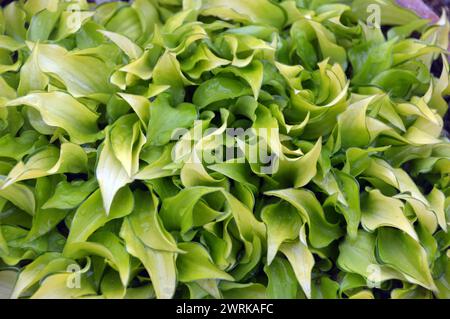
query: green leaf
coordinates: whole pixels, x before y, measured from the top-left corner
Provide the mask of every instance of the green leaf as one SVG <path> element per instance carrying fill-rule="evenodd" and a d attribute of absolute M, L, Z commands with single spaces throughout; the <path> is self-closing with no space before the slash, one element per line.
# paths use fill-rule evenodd
<path fill-rule="evenodd" d="M 177 258 L 177 267 L 179 280 L 182 282 L 188 282 L 203 279 L 219 279 L 233 281 L 234 278 L 225 272 L 219 269 L 212 263 L 211 258 L 206 251 L 200 244 L 190 243 L 179 243 L 179 248 L 186 252 L 185 254 L 180 254 Z"/>
<path fill-rule="evenodd" d="M 177 130 L 190 127 L 192 125 L 193 121 L 197 119 L 197 111 L 194 105 L 189 103 L 184 103 L 180 104 L 175 107 L 171 107 L 169 95 L 165 94 L 162 94 L 157 97 L 155 101 L 151 103 L 150 112 L 150 120 L 148 124 L 147 135 L 148 142 L 152 145 L 165 145 L 172 139 Z"/>
<path fill-rule="evenodd" d="M 113 86 L 108 81 L 111 71 L 111 67 L 98 58 L 87 55 L 82 55 L 75 52 L 70 52 L 60 46 L 52 44 L 34 44 L 33 49 L 37 47 L 37 63 L 42 71 L 52 77 L 56 76 L 58 80 L 62 81 L 66 87 L 68 92 L 75 97 L 90 96 L 97 96 L 101 98 L 114 92 Z"/>
<path fill-rule="evenodd" d="M 317 174 L 317 161 L 318 163 L 322 145 L 320 137 L 314 146 L 308 153 L 303 156 L 296 158 L 290 158 L 284 155 L 280 160 L 279 167 L 275 174 L 273 175 L 274 179 L 279 180 L 282 185 L 288 186 L 292 186 L 295 188 L 302 187 L 309 183 L 313 177 Z"/>
<path fill-rule="evenodd" d="M 9 173 L 7 178 L 2 187 L 5 188 L 10 185 L 19 181 L 42 177 L 59 173 L 77 173 L 85 171 L 87 167 L 87 156 L 84 150 L 79 145 L 71 143 L 63 143 L 60 150 L 55 147 L 51 146 L 46 147 L 29 158 L 25 163 L 21 161 L 14 166 Z"/>
<path fill-rule="evenodd" d="M 292 299 L 296 298 L 297 292 L 297 283 L 294 271 L 287 260 L 282 258 L 276 257 L 271 264 L 264 267 L 264 271 L 267 275 L 268 279 L 267 294 L 269 298 L 278 299 Z"/>
<path fill-rule="evenodd" d="M 380 260 L 403 274 L 408 281 L 422 286 L 431 290 L 436 290 L 435 284 L 431 275 L 427 260 L 427 255 L 425 249 L 416 241 L 409 236 L 396 230 L 387 228 L 384 228 L 379 231 L 377 238 L 377 249 Z"/>
<path fill-rule="evenodd" d="M 119 238 L 113 233 L 106 231 L 96 231 L 93 235 L 89 237 L 89 241 L 83 242 L 72 242 L 65 247 L 64 251 L 64 255 L 69 257 L 78 259 L 84 256 L 88 256 L 92 254 L 104 257 L 112 267 L 118 271 L 119 275 L 119 279 L 124 287 L 128 285 L 131 269 L 130 256 L 125 249 Z"/>
<path fill-rule="evenodd" d="M 309 232 L 308 237 L 312 246 L 318 248 L 327 246 L 334 240 L 340 237 L 342 233 L 338 225 L 329 223 L 326 219 L 322 208 L 320 204 L 314 195 L 314 194 L 306 190 L 300 189 L 286 189 L 280 190 L 266 192 L 266 195 L 275 196 L 280 198 L 286 201 L 296 208 L 309 227 Z"/>
<path fill-rule="evenodd" d="M 59 209 L 70 209 L 75 208 L 81 204 L 90 194 L 98 188 L 97 180 L 93 179 L 87 180 L 89 181 L 77 180 L 72 182 L 64 181 L 59 182 L 56 186 L 54 194 L 42 205 L 43 210 L 44 209 L 54 208 Z"/>
<path fill-rule="evenodd" d="M 190 81 L 185 78 L 181 71 L 179 63 L 174 54 L 170 53 L 167 51 L 160 57 L 153 70 L 153 83 L 158 86 L 165 85 L 171 86 L 169 90 L 171 99 L 173 103 L 177 104 L 182 103 L 185 94 L 184 89 L 184 85 L 190 84 Z"/>
<path fill-rule="evenodd" d="M 128 218 L 131 226 L 132 226 L 135 233 L 145 245 L 155 250 L 159 250 L 171 252 L 180 252 L 174 239 L 170 233 L 165 229 L 158 214 L 158 198 L 152 193 L 135 191 L 136 201 L 135 200 L 136 206 L 132 214 Z"/>
<path fill-rule="evenodd" d="M 268 242 L 267 263 L 270 265 L 282 243 L 288 240 L 294 240 L 298 237 L 302 223 L 301 217 L 300 216 L 293 206 L 285 202 L 279 202 L 281 203 L 269 205 L 263 208 L 261 215 L 262 219 L 266 225 Z"/>
<path fill-rule="evenodd" d="M 32 190 L 27 186 L 19 183 L 15 183 L 6 187 L 3 186 L 5 182 L 1 181 L 0 185 L 2 185 L 0 189 L 0 197 L 5 199 L 9 201 L 15 205 L 29 214 L 34 216 L 35 210 L 35 197 Z"/>
<path fill-rule="evenodd" d="M 68 287 L 67 283 L 74 281 L 74 273 L 65 273 L 59 273 L 53 274 L 45 278 L 41 284 L 38 290 L 32 295 L 31 299 L 68 299 L 81 298 L 95 295 L 95 289 L 92 284 L 85 275 L 81 274 L 80 277 L 80 288 L 76 289 Z"/>
<path fill-rule="evenodd" d="M 132 41 L 125 36 L 124 36 L 120 34 L 103 30 L 99 30 L 100 34 L 101 33 L 109 39 L 114 43 L 131 59 L 135 59 L 139 58 L 142 54 L 143 52 L 141 48 Z"/>
<path fill-rule="evenodd" d="M 414 239 L 418 241 L 418 237 L 411 224 L 404 214 L 403 209 L 403 204 L 399 200 L 385 196 L 378 190 L 373 190 L 368 192 L 367 197 L 363 199 L 361 222 L 364 227 L 369 231 L 373 231 L 379 227 L 388 226 L 397 228 L 405 232 Z M 389 209 L 385 208 L 389 207 Z"/>
<path fill-rule="evenodd" d="M 336 282 L 327 277 L 324 276 L 319 279 L 314 281 L 312 287 L 312 298 L 315 299 L 337 299 L 337 293 L 339 289 L 339 284 Z"/>
<path fill-rule="evenodd" d="M 363 277 L 366 281 L 364 285 L 370 285 L 374 286 L 386 280 L 393 279 L 403 279 L 401 274 L 387 266 L 379 264 L 375 255 L 376 238 L 375 235 L 359 230 L 356 238 L 350 238 L 348 235 L 343 242 L 339 246 L 339 256 L 337 260 L 337 264 L 339 268 L 349 273 L 357 274 Z"/>
<path fill-rule="evenodd" d="M 110 140 L 109 131 L 107 130 L 104 144 L 99 157 L 96 169 L 96 176 L 100 189 L 103 201 L 103 206 L 107 215 L 110 213 L 111 208 L 114 198 L 119 190 L 132 181 L 132 178 L 127 173 L 127 172 L 115 155 Z"/>
<path fill-rule="evenodd" d="M 166 299 L 172 297 L 175 291 L 176 285 L 176 271 L 175 260 L 176 254 L 171 252 L 161 251 L 155 250 L 145 245 L 136 235 L 128 219 L 124 219 L 120 233 L 120 236 L 124 239 L 126 246 L 128 252 L 140 260 L 143 264 L 149 275 L 156 293 L 157 298 Z"/>
<path fill-rule="evenodd" d="M 133 114 L 131 115 L 126 115 L 117 120 L 113 125 L 110 132 L 110 136 L 111 146 L 115 156 L 120 162 L 130 177 L 137 173 L 139 166 L 139 155 L 142 148 L 146 141 L 144 136 L 140 128 L 140 124 L 136 116 Z"/>
<path fill-rule="evenodd" d="M 68 133 L 72 141 L 76 143 L 86 143 L 96 141 L 99 137 L 97 125 L 98 115 L 68 94 L 57 91 L 47 93 L 31 93 L 23 97 L 18 98 L 8 102 L 6 106 L 12 106 L 27 105 L 32 107 L 38 111 L 42 117 L 43 121 L 48 125 L 62 128 Z"/>
<path fill-rule="evenodd" d="M 225 99 L 231 99 L 245 95 L 251 94 L 252 90 L 244 85 L 238 80 L 231 78 L 219 76 L 215 77 L 202 83 L 196 90 L 193 97 L 193 103 L 199 107 L 200 109 L 205 107 L 212 103 Z M 215 94 L 211 94 L 212 91 Z"/>
<path fill-rule="evenodd" d="M 47 177 L 42 177 L 37 179 L 35 189 L 37 205 L 36 211 L 33 217 L 32 226 L 26 237 L 25 241 L 31 241 L 50 232 L 54 228 L 67 216 L 67 212 L 56 209 L 46 209 L 42 208 L 42 204 L 48 199 L 53 191 L 54 187 L 54 179 Z"/>
<path fill-rule="evenodd" d="M 100 190 L 95 191 L 77 210 L 70 225 L 70 231 L 67 240 L 67 244 L 77 242 L 81 242 L 86 241 L 91 234 L 111 220 L 124 217 L 128 215 L 132 212 L 134 205 L 134 200 L 131 191 L 127 187 L 120 190 L 111 206 L 108 216 L 104 210 Z"/>
<path fill-rule="evenodd" d="M 447 298 L 449 289 L 450 145 L 446 130 L 450 84 L 448 57 L 450 23 L 444 12 L 438 20 L 427 20 L 393 0 L 310 0 L 167 0 L 99 1 L 15 0 L 0 7 L 0 294 L 10 298 L 18 274 L 14 298 L 104 298 L 108 299 L 189 298 L 291 298 L 304 299 Z"/>
<path fill-rule="evenodd" d="M 58 253 L 47 253 L 42 255 L 36 259 L 31 263 L 20 273 L 11 296 L 11 298 L 17 298 L 29 288 L 47 275 L 55 272 L 67 270 L 65 269 L 74 262 L 69 259 L 63 257 Z"/>
<path fill-rule="evenodd" d="M 233 0 L 230 2 L 226 2 L 223 0 L 207 0 L 202 1 L 201 14 L 206 15 L 212 15 L 217 16 L 226 20 L 231 19 L 235 19 L 241 23 L 241 19 L 258 24 L 266 24 L 274 26 L 281 29 L 284 25 L 286 18 L 284 11 L 276 4 L 267 0 L 255 1 L 257 0 L 251 0 L 244 2 Z"/>
<path fill-rule="evenodd" d="M 288 243 L 283 243 L 280 248 L 280 249 L 289 261 L 294 271 L 297 280 L 308 298 L 311 298 L 311 272 L 314 265 L 314 258 L 312 254 L 308 248 L 304 243 L 299 240 Z"/>

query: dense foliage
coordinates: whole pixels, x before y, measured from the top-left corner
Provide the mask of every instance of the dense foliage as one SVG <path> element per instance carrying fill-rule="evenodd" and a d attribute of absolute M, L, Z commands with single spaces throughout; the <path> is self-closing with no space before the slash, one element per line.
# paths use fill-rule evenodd
<path fill-rule="evenodd" d="M 448 60 L 449 23 L 445 14 L 433 25 L 391 1 L 255 0 L 143 0 L 107 3 L 97 7 L 84 1 L 32 0 L 12 2 L 0 10 L 0 284 L 14 283 L 12 297 L 55 298 L 103 297 L 108 298 L 450 298 L 449 226 L 450 216 L 450 144 L 443 129 L 443 117 L 449 108 L 444 97 L 450 93 Z"/>

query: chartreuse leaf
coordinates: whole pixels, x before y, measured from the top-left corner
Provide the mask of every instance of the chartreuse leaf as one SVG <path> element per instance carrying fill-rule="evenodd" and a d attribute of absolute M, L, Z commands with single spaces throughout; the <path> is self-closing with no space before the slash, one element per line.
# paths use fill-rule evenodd
<path fill-rule="evenodd" d="M 230 19 L 234 19 L 240 22 L 242 20 L 259 24 L 266 24 L 274 26 L 278 28 L 282 28 L 285 22 L 286 17 L 284 11 L 277 5 L 267 0 L 259 1 L 251 0 L 244 3 L 239 1 L 225 2 L 222 0 L 207 0 L 202 1 L 201 14 L 217 16 L 226 20 Z"/>
<path fill-rule="evenodd" d="M 84 256 L 88 256 L 92 254 L 100 256 L 106 259 L 111 266 L 118 271 L 121 283 L 125 288 L 128 284 L 130 273 L 130 258 L 119 238 L 113 233 L 106 231 L 98 231 L 89 237 L 89 241 L 75 242 L 67 244 L 64 251 L 64 255 L 73 258 L 80 258 Z"/>
<path fill-rule="evenodd" d="M 163 177 L 172 176 L 176 174 L 176 168 L 169 167 L 173 162 L 173 144 L 169 144 L 162 147 L 150 147 L 152 157 L 145 162 L 149 163 L 143 167 L 135 176 L 136 179 L 143 180 L 152 180 Z"/>
<path fill-rule="evenodd" d="M 42 206 L 43 209 L 53 208 L 60 209 L 69 209 L 77 207 L 80 204 L 94 191 L 98 188 L 98 182 L 94 179 L 87 180 L 89 181 L 78 180 L 70 182 L 64 180 L 60 182 L 56 185 L 55 191 L 52 195 Z"/>
<path fill-rule="evenodd" d="M 357 232 L 361 217 L 361 212 L 359 190 L 359 185 L 356 179 L 352 177 L 352 176 L 341 171 L 336 170 L 335 172 L 337 183 L 341 188 L 342 192 L 345 202 L 337 203 L 337 207 L 339 211 L 343 214 L 347 223 L 347 232 L 350 237 L 356 237 Z"/>
<path fill-rule="evenodd" d="M 276 257 L 270 264 L 265 266 L 264 270 L 268 277 L 267 294 L 269 298 L 280 299 L 292 299 L 296 298 L 298 287 L 295 274 L 291 266 L 287 260 L 282 258 Z"/>
<path fill-rule="evenodd" d="M 280 202 L 280 203 L 268 205 L 262 211 L 261 215 L 262 219 L 266 225 L 268 242 L 267 263 L 270 265 L 276 254 L 281 244 L 285 241 L 290 240 L 294 240 L 298 237 L 302 221 L 300 216 L 293 206 L 285 202 Z"/>
<path fill-rule="evenodd" d="M 48 40 L 57 23 L 60 16 L 62 7 L 60 5 L 59 8 L 46 8 L 39 12 L 34 12 L 34 15 L 31 20 L 30 25 L 27 31 L 27 40 L 35 42 Z"/>
<path fill-rule="evenodd" d="M 370 140 L 370 135 L 366 123 L 366 113 L 369 103 L 374 99 L 374 95 L 370 97 L 349 105 L 345 111 L 339 115 L 338 123 L 338 127 L 340 132 L 341 143 L 342 147 L 346 148 L 350 145 L 354 147 L 363 147 L 369 144 Z"/>
<path fill-rule="evenodd" d="M 256 60 L 246 66 L 241 68 L 231 67 L 224 68 L 220 71 L 225 72 L 230 72 L 241 78 L 245 80 L 251 88 L 255 99 L 258 98 L 263 79 L 263 64 L 259 61 Z"/>
<path fill-rule="evenodd" d="M 442 260 L 444 260 L 443 265 L 443 273 L 440 274 L 439 278 L 435 278 L 435 283 L 437 288 L 437 292 L 434 294 L 439 298 L 444 299 L 448 299 L 450 295 L 449 291 L 447 288 L 450 282 L 450 265 L 448 261 L 448 253 L 447 256 L 443 256 Z"/>
<path fill-rule="evenodd" d="M 23 47 L 24 46 L 23 43 L 21 43 L 8 36 L 3 35 L 1 36 L 0 37 L 0 48 L 10 51 L 16 51 Z"/>
<path fill-rule="evenodd" d="M 359 230 L 356 238 L 351 239 L 348 235 L 343 242 L 339 246 L 339 256 L 337 260 L 337 264 L 339 268 L 349 273 L 357 274 L 363 277 L 366 281 L 365 286 L 369 283 L 373 285 L 381 283 L 385 280 L 394 279 L 403 279 L 401 274 L 398 273 L 393 269 L 385 265 L 379 264 L 375 256 L 376 238 L 374 234 L 369 233 Z"/>
<path fill-rule="evenodd" d="M 107 16 L 102 18 L 107 20 L 101 23 L 105 25 L 107 30 L 125 35 L 133 40 L 137 39 L 140 35 L 141 31 L 141 24 L 139 20 L 139 16 L 135 9 L 131 7 L 127 6 L 123 7 L 119 6 L 114 6 L 107 9 L 105 15 Z M 109 12 L 108 10 L 113 10 Z"/>
<path fill-rule="evenodd" d="M 233 281 L 233 277 L 225 272 L 217 268 L 212 262 L 210 257 L 205 249 L 200 244 L 192 243 L 179 243 L 179 248 L 186 252 L 186 253 L 178 255 L 177 260 L 178 277 L 180 281 L 185 282 L 193 281 L 203 279 L 219 279 Z"/>
<path fill-rule="evenodd" d="M 35 209 L 35 197 L 33 192 L 28 186 L 18 183 L 13 184 L 6 187 L 2 186 L 0 188 L 0 197 L 5 199 L 9 201 L 24 211 L 31 215 L 34 215 Z M 4 185 L 4 181 L 0 181 L 0 185 Z"/>
<path fill-rule="evenodd" d="M 70 225 L 70 231 L 67 240 L 67 244 L 86 241 L 95 231 L 111 220 L 124 217 L 128 215 L 132 212 L 134 205 L 134 201 L 130 188 L 126 187 L 119 191 L 111 207 L 109 214 L 107 214 L 103 206 L 101 192 L 98 190 L 91 194 L 81 206 L 77 210 Z"/>
<path fill-rule="evenodd" d="M 425 249 L 416 241 L 407 235 L 396 230 L 387 228 L 383 228 L 378 232 L 377 241 L 377 250 L 380 260 L 391 267 L 402 273 L 408 281 L 418 284 L 430 290 L 436 290 L 436 287 L 432 277 L 426 256 L 427 256 Z"/>
<path fill-rule="evenodd" d="M 280 159 L 278 171 L 273 175 L 276 180 L 280 180 L 282 184 L 286 184 L 288 181 L 288 186 L 292 186 L 296 188 L 304 186 L 311 181 L 312 178 L 316 175 L 317 171 L 317 163 L 321 150 L 321 139 L 319 139 L 314 146 L 308 153 L 303 156 L 296 158 L 283 157 Z"/>
<path fill-rule="evenodd" d="M 372 292 L 368 290 L 362 290 L 350 296 L 349 299 L 375 299 L 375 298 Z"/>
<path fill-rule="evenodd" d="M 26 14 L 24 10 L 17 3 L 13 2 L 4 8 L 3 13 L 5 29 L 8 29 L 7 33 L 15 39 L 18 40 L 24 40 L 26 33 L 25 24 Z"/>
<path fill-rule="evenodd" d="M 202 231 L 202 240 L 208 247 L 211 256 L 215 264 L 219 266 L 221 269 L 225 269 L 235 264 L 236 260 L 236 243 L 231 235 L 232 227 L 231 223 L 232 219 L 228 217 L 225 221 L 223 225 L 215 224 L 210 224 L 210 226 L 214 226 L 214 228 L 207 231 Z"/>
<path fill-rule="evenodd" d="M 62 47 L 52 44 L 36 44 L 32 47 L 37 47 L 37 62 L 41 70 L 50 76 L 56 76 L 59 80 L 63 82 L 66 87 L 68 92 L 75 97 L 88 96 L 94 96 L 103 97 L 114 92 L 113 86 L 108 82 L 109 74 L 112 70 L 108 65 L 98 58 L 86 55 L 81 55 L 68 51 Z"/>
<path fill-rule="evenodd" d="M 174 134 L 176 130 L 190 127 L 195 119 L 197 118 L 197 111 L 194 105 L 189 103 L 184 103 L 180 104 L 175 107 L 171 106 L 169 95 L 161 93 L 151 105 L 150 110 L 150 120 L 148 124 L 147 135 L 148 142 L 152 145 L 166 145 L 172 138 L 172 134 Z"/>
<path fill-rule="evenodd" d="M 135 114 L 131 114 L 123 116 L 115 122 L 111 129 L 110 136 L 111 146 L 115 156 L 120 162 L 130 177 L 137 173 L 139 166 L 139 154 L 143 145 L 145 144 L 146 140 L 140 128 L 140 124 Z"/>
<path fill-rule="evenodd" d="M 129 288 L 126 291 L 124 298 L 127 299 L 154 299 L 155 297 L 155 292 L 152 286 L 153 285 L 148 284 L 146 285 L 137 287 Z M 115 282 L 114 284 L 116 288 L 117 286 L 117 282 Z"/>
<path fill-rule="evenodd" d="M 194 282 L 189 282 L 185 284 L 190 288 L 192 297 L 195 293 L 194 290 L 198 290 L 197 294 L 200 294 L 205 295 L 205 293 L 210 295 L 215 298 L 218 299 L 222 298 L 221 293 L 218 286 L 218 281 L 213 279 L 204 279 Z"/>
<path fill-rule="evenodd" d="M 0 271 L 0 280 L 2 284 L 0 291 L 0 298 L 5 299 L 9 299 L 14 288 L 17 278 L 17 271 L 13 270 L 4 270 Z"/>
<path fill-rule="evenodd" d="M 182 233 L 185 233 L 195 226 L 200 226 L 194 224 L 194 208 L 197 203 L 203 196 L 219 191 L 219 188 L 198 186 L 196 187 L 186 188 L 178 193 L 174 196 L 167 198 L 163 200 L 160 215 L 163 222 L 169 231 L 174 230 L 181 230 Z M 217 217 L 213 215 L 212 218 Z M 212 220 L 207 220 L 208 222 Z"/>
<path fill-rule="evenodd" d="M 197 80 L 205 72 L 216 69 L 218 67 L 229 64 L 230 61 L 218 57 L 204 44 L 200 44 L 193 55 L 190 56 L 183 61 L 182 61 L 180 66 L 182 71 L 187 73 L 191 78 Z"/>
<path fill-rule="evenodd" d="M 265 194 L 278 197 L 286 201 L 296 208 L 301 216 L 309 226 L 310 231 L 308 237 L 312 246 L 318 248 L 327 246 L 334 240 L 340 237 L 342 233 L 339 227 L 328 222 L 325 217 L 322 207 L 312 192 L 302 189 L 285 189 L 283 190 L 269 191 Z"/>
<path fill-rule="evenodd" d="M 222 190 L 222 193 L 226 200 L 228 204 L 229 208 L 238 228 L 242 238 L 247 241 L 252 241 L 253 237 L 257 237 L 265 240 L 265 225 L 256 218 L 250 209 L 249 209 L 241 202 L 234 196 L 228 192 Z"/>
<path fill-rule="evenodd" d="M 42 255 L 37 258 L 31 263 L 25 267 L 19 275 L 13 292 L 12 293 L 11 298 L 17 298 L 21 296 L 24 292 L 34 284 L 46 276 L 52 273 L 59 271 L 65 271 L 68 266 L 75 262 L 70 259 L 65 258 L 58 253 L 47 253 Z"/>
<path fill-rule="evenodd" d="M 121 283 L 118 275 L 117 272 L 111 270 L 106 273 L 101 282 L 101 290 L 104 297 L 108 299 L 123 299 L 126 293 L 126 290 Z"/>
<path fill-rule="evenodd" d="M 37 207 L 38 207 L 33 217 L 32 226 L 30 230 L 27 235 L 26 240 L 31 241 L 39 237 L 44 235 L 49 232 L 60 222 L 64 219 L 68 212 L 57 209 L 46 209 L 42 208 L 42 204 L 48 199 L 53 191 L 54 187 L 54 180 L 50 177 L 41 177 L 36 180 L 35 191 L 36 195 Z"/>
<path fill-rule="evenodd" d="M 266 289 L 264 285 L 257 283 L 248 283 L 244 284 L 238 283 L 233 282 L 223 281 L 220 287 L 223 292 L 223 297 L 231 299 L 267 299 Z"/>
<path fill-rule="evenodd" d="M 22 298 L 306 298 L 316 299 L 449 298 L 450 153 L 447 117 L 450 76 L 447 55 L 450 25 L 445 13 L 436 21 L 421 17 L 392 0 L 305 1 L 283 0 L 160 0 L 110 1 L 97 5 L 94 1 L 16 0 L 0 8 L 0 269 L 0 295 Z"/>
<path fill-rule="evenodd" d="M 202 83 L 196 90 L 193 97 L 193 103 L 201 108 L 205 107 L 212 103 L 222 100 L 227 99 L 231 99 L 245 95 L 251 94 L 252 92 L 251 88 L 244 85 L 237 79 L 221 76 L 220 75 Z M 210 94 L 211 92 L 215 92 L 214 94 Z"/>
<path fill-rule="evenodd" d="M 26 61 L 22 67 L 20 72 L 21 74 L 20 79 L 19 86 L 17 90 L 19 95 L 23 96 L 33 91 L 40 90 L 44 90 L 47 86 L 49 82 L 48 78 L 42 71 L 39 66 L 38 59 L 38 54 L 39 46 L 35 46 L 31 54 Z"/>
<path fill-rule="evenodd" d="M 444 209 L 445 205 L 445 195 L 439 189 L 435 188 L 433 188 L 431 192 L 428 194 L 427 199 L 429 200 L 431 207 L 436 215 L 436 217 L 440 227 L 445 231 L 447 231 L 447 224 L 446 217 Z"/>
<path fill-rule="evenodd" d="M 311 298 L 311 274 L 314 264 L 314 258 L 312 254 L 306 245 L 300 240 L 293 242 L 287 242 L 283 243 L 280 247 L 281 252 L 286 256 L 290 263 L 297 279 L 304 292 L 308 298 Z"/>
<path fill-rule="evenodd" d="M 158 298 L 164 299 L 171 298 L 175 292 L 176 284 L 176 269 L 175 262 L 176 254 L 171 252 L 155 250 L 145 245 L 135 233 L 128 219 L 124 219 L 120 233 L 120 236 L 124 239 L 127 250 L 130 254 L 139 259 L 143 264 L 149 275 Z"/>
<path fill-rule="evenodd" d="M 356 84 L 368 84 L 374 76 L 390 68 L 393 62 L 392 52 L 394 43 L 394 39 L 389 41 L 381 44 L 374 41 L 362 43 L 359 45 L 352 48 L 349 52 L 349 58 L 355 71 L 355 75 L 352 80 Z"/>
<path fill-rule="evenodd" d="M 57 273 L 50 275 L 43 280 L 39 288 L 31 297 L 33 299 L 70 299 L 87 297 L 96 295 L 95 289 L 93 285 L 85 274 L 85 273 L 80 274 L 79 285 L 78 289 L 71 288 L 67 283 L 75 281 L 74 278 L 75 274 L 72 272 L 64 272 L 62 273 Z"/>
<path fill-rule="evenodd" d="M 301 19 L 293 24 L 290 30 L 292 38 L 295 42 L 296 47 L 296 51 L 304 64 L 311 69 L 318 63 L 320 58 L 330 58 L 332 63 L 340 63 L 345 69 L 347 62 L 346 53 L 344 48 L 336 44 L 336 41 L 333 34 L 321 24 L 309 19 Z M 313 44 L 315 42 L 319 43 L 316 49 Z"/>
<path fill-rule="evenodd" d="M 119 96 L 123 98 L 133 109 L 141 121 L 145 127 L 148 123 L 150 119 L 150 101 L 146 98 L 142 96 L 123 93 L 119 93 Z"/>
<path fill-rule="evenodd" d="M 125 36 L 124 36 L 120 34 L 103 30 L 99 30 L 100 34 L 101 33 L 109 39 L 114 43 L 131 59 L 136 59 L 141 56 L 143 52 L 141 48 L 132 41 Z"/>
<path fill-rule="evenodd" d="M 95 13 L 86 11 L 80 11 L 75 14 L 69 10 L 67 11 L 63 11 L 60 16 L 59 23 L 56 35 L 54 36 L 56 40 L 61 40 L 77 32 L 82 26 L 85 22 L 95 15 Z"/>
<path fill-rule="evenodd" d="M 417 235 L 409 221 L 406 217 L 403 211 L 403 204 L 399 200 L 385 196 L 378 190 L 373 190 L 368 192 L 367 197 L 364 198 L 362 208 L 361 224 L 368 230 L 373 231 L 380 227 L 387 226 L 394 227 L 404 231 L 414 239 L 418 240 Z"/>
<path fill-rule="evenodd" d="M 23 97 L 18 98 L 8 102 L 7 106 L 12 106 L 27 105 L 32 107 L 38 111 L 42 117 L 43 121 L 48 125 L 62 128 L 66 131 L 74 143 L 82 143 L 93 142 L 99 138 L 97 124 L 98 115 L 68 94 L 60 91 L 45 93 L 31 93 Z"/>
<path fill-rule="evenodd" d="M 8 175 L 3 187 L 4 188 L 19 181 L 26 180 L 59 173 L 77 173 L 85 171 L 87 167 L 87 156 L 84 150 L 79 145 L 71 143 L 65 143 L 61 145 L 61 149 L 51 146 L 45 148 L 30 157 L 25 163 L 21 161 L 12 168 Z"/>
<path fill-rule="evenodd" d="M 127 184 L 131 182 L 132 178 L 128 175 L 126 170 L 116 156 L 113 149 L 109 130 L 107 130 L 105 141 L 98 160 L 96 171 L 96 176 L 100 189 L 103 202 L 103 206 L 107 215 L 110 213 L 112 203 L 118 191 Z"/>
<path fill-rule="evenodd" d="M 129 221 L 135 233 L 145 245 L 153 249 L 174 252 L 179 252 L 177 245 L 171 234 L 165 229 L 158 214 L 158 199 L 152 191 L 151 193 L 138 191 L 135 193 L 136 199 L 134 212 L 129 217 Z"/>
<path fill-rule="evenodd" d="M 381 15 L 381 25 L 402 25 L 418 19 L 418 16 L 414 12 L 401 7 L 394 1 L 390 0 L 386 0 L 379 3 L 380 8 L 380 12 L 386 12 L 386 15 Z M 354 0 L 352 6 L 352 11 L 359 15 L 362 19 L 366 19 L 370 13 L 367 9 L 371 2 L 367 0 Z"/>
<path fill-rule="evenodd" d="M 262 250 L 261 245 L 262 247 L 261 239 L 254 235 L 251 242 L 244 238 L 242 240 L 246 249 L 244 258 L 240 260 L 240 264 L 233 270 L 232 275 L 236 281 L 242 280 L 250 275 L 254 271 L 257 264 L 260 260 L 262 255 Z"/>
<path fill-rule="evenodd" d="M 339 283 L 338 283 L 327 277 L 323 276 L 324 277 L 320 277 L 320 279 L 313 281 L 312 290 L 312 298 L 317 299 L 337 299 L 339 287 Z M 354 294 L 352 297 L 355 298 Z"/>
<path fill-rule="evenodd" d="M 23 132 L 20 136 L 16 137 L 11 136 L 11 134 L 4 135 L 0 140 L 0 146 L 2 149 L 2 157 L 12 158 L 16 160 L 20 160 L 26 155 L 30 154 L 34 149 L 42 145 L 46 144 L 44 139 L 40 138 L 36 131 L 28 130 Z"/>
<path fill-rule="evenodd" d="M 407 284 L 404 288 L 400 288 L 394 289 L 391 293 L 391 298 L 394 299 L 431 299 L 432 297 L 432 293 L 422 287 L 415 285 Z"/>
<path fill-rule="evenodd" d="M 185 94 L 184 89 L 184 85 L 191 83 L 181 72 L 180 65 L 174 54 L 167 51 L 160 57 L 153 70 L 153 83 L 159 86 L 164 85 L 170 86 L 170 89 L 169 89 L 171 101 L 176 104 L 182 103 Z"/>

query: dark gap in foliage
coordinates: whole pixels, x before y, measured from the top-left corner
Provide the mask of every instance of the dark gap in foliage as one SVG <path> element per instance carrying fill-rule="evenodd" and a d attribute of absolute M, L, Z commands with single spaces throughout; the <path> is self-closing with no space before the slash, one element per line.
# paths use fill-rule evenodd
<path fill-rule="evenodd" d="M 439 78 L 442 72 L 443 66 L 442 59 L 440 58 L 433 60 L 431 67 L 431 72 L 435 77 Z"/>
<path fill-rule="evenodd" d="M 88 180 L 88 174 L 86 173 L 66 173 L 67 181 L 70 182 L 77 180 L 81 180 L 79 179 L 86 181 Z"/>
<path fill-rule="evenodd" d="M 69 234 L 69 230 L 66 225 L 65 220 L 62 220 L 56 227 L 56 228 L 60 234 L 67 238 Z"/>
<path fill-rule="evenodd" d="M 184 102 L 192 103 L 192 99 L 194 94 L 197 87 L 198 86 L 188 86 L 186 87 L 185 88 L 185 93 Z"/>
<path fill-rule="evenodd" d="M 447 111 L 444 117 L 444 134 L 448 137 L 450 137 L 450 113 L 447 109 Z M 449 105 L 450 103 L 450 96 L 448 96 L 444 98 L 446 100 Z"/>
<path fill-rule="evenodd" d="M 416 39 L 420 39 L 421 35 L 421 33 L 417 31 L 413 31 L 410 35 L 409 37 L 412 38 Z"/>
<path fill-rule="evenodd" d="M 137 190 L 148 191 L 148 188 L 144 183 L 137 181 L 135 182 L 134 182 L 129 185 L 131 190 L 133 193 Z"/>
<path fill-rule="evenodd" d="M 19 261 L 17 265 L 16 266 L 16 267 L 21 268 L 26 266 L 32 262 L 33 260 L 28 259 L 24 259 L 24 260 Z"/>

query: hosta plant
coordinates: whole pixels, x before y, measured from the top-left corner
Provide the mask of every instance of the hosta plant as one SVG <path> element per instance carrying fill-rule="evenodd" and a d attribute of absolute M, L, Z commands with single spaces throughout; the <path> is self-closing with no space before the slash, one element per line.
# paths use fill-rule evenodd
<path fill-rule="evenodd" d="M 449 106 L 444 98 L 450 93 L 448 51 L 450 25 L 445 14 L 434 24 L 391 1 L 349 0 L 139 0 L 95 5 L 82 0 L 17 0 L 0 10 L 0 285 L 5 297 L 24 298 L 450 298 L 449 226 L 450 216 L 450 145 L 443 120 Z"/>

